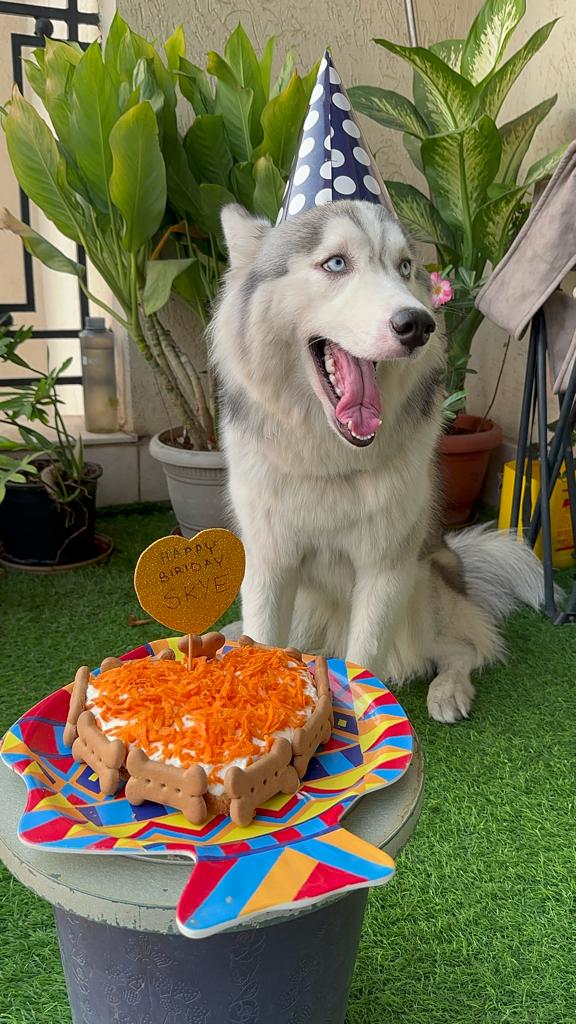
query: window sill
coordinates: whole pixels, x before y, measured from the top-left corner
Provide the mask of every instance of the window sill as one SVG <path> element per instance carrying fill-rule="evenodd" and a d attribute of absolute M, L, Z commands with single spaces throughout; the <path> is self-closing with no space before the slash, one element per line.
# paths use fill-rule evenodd
<path fill-rule="evenodd" d="M 84 447 L 129 444 L 135 444 L 138 440 L 138 435 L 134 433 L 130 433 L 122 431 L 107 433 L 94 433 L 85 429 L 83 416 L 70 416 L 65 418 L 65 422 L 67 427 L 74 436 L 81 436 Z"/>
<path fill-rule="evenodd" d="M 137 443 L 139 439 L 137 434 L 120 431 L 111 433 L 96 433 L 90 432 L 85 429 L 83 417 L 79 416 L 64 417 L 65 425 L 72 435 L 76 437 L 81 436 L 84 446 L 88 448 L 92 446 L 124 445 Z M 0 434 L 11 440 L 19 440 L 20 435 L 16 427 L 11 425 L 1 425 Z"/>

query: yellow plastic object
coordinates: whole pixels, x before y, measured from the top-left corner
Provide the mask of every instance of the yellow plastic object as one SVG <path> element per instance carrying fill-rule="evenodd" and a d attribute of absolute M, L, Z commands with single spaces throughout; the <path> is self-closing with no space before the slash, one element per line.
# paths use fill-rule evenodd
<path fill-rule="evenodd" d="M 561 472 L 554 488 L 550 505 L 553 563 L 554 568 L 570 568 L 574 566 L 574 543 L 566 478 L 566 466 L 562 463 Z M 500 529 L 506 529 L 510 526 L 513 492 L 516 473 L 516 463 L 512 461 L 504 465 L 498 524 Z M 531 494 L 532 500 L 531 508 L 533 513 L 539 491 L 540 465 L 535 461 L 532 465 Z M 534 550 L 538 557 L 542 559 L 542 536 L 540 532 Z M 522 482 L 522 501 L 524 496 L 525 481 Z M 521 515 L 518 533 L 522 534 Z"/>

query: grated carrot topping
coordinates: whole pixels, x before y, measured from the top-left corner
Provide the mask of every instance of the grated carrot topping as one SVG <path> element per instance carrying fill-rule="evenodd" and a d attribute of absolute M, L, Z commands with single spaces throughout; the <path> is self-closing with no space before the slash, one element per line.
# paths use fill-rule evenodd
<path fill-rule="evenodd" d="M 314 700 L 305 690 L 306 678 L 302 671 L 303 666 L 291 667 L 290 657 L 283 651 L 243 647 L 234 649 L 217 659 L 196 658 L 189 670 L 185 663 L 165 660 L 154 663 L 146 661 L 128 661 L 120 668 L 112 669 L 95 679 L 94 686 L 99 691 L 95 702 L 103 724 L 112 723 L 106 734 L 140 747 L 150 756 L 161 749 L 162 761 L 177 758 L 184 768 L 196 763 L 214 766 L 209 781 L 218 781 L 217 769 L 239 758 L 253 759 L 270 749 L 276 732 L 289 728 L 299 728 L 307 719 Z"/>

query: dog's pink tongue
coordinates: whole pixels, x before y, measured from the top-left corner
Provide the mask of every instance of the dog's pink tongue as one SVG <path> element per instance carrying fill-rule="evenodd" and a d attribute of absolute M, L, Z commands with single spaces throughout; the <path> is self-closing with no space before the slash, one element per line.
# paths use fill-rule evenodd
<path fill-rule="evenodd" d="M 335 366 L 335 376 L 342 394 L 335 411 L 338 421 L 348 426 L 357 436 L 366 437 L 376 432 L 380 424 L 381 404 L 380 395 L 376 384 L 375 371 L 372 361 L 354 358 L 337 345 L 331 344 L 331 353 Z"/>

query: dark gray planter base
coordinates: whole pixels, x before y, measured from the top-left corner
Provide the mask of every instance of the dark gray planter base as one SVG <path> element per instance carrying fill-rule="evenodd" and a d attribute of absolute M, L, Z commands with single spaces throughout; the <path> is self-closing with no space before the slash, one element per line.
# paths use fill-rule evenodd
<path fill-rule="evenodd" d="M 368 893 L 363 889 L 308 914 L 265 927 L 193 940 L 178 935 L 143 932 L 97 923 L 55 908 L 54 912 L 74 1024 L 343 1024 Z"/>

